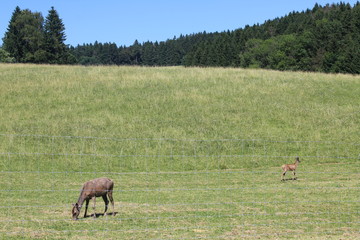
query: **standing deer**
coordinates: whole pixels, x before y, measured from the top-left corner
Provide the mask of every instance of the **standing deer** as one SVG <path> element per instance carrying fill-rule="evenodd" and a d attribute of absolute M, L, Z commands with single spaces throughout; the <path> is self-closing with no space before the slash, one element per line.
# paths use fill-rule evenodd
<path fill-rule="evenodd" d="M 293 179 L 293 180 L 297 179 L 295 177 L 295 171 L 297 167 L 300 162 L 299 157 L 296 157 L 295 163 L 293 164 L 285 164 L 281 166 L 283 167 L 281 167 L 283 171 L 282 175 L 282 179 L 280 180 L 284 181 L 284 177 L 287 171 L 293 171 L 294 178 Z"/>
<path fill-rule="evenodd" d="M 113 210 L 113 215 L 114 213 L 114 203 L 112 195 L 113 191 L 113 187 L 114 185 L 113 181 L 108 178 L 97 178 L 84 183 L 84 184 L 79 197 L 78 201 L 74 204 L 73 205 L 72 214 L 73 220 L 77 220 L 84 201 L 86 201 L 86 206 L 84 215 L 84 219 L 86 216 L 89 202 L 92 198 L 94 201 L 94 206 L 93 204 L 94 214 L 95 219 L 96 217 L 95 207 L 96 203 L 96 197 L 102 197 L 105 203 L 105 208 L 104 215 L 106 215 L 107 210 L 109 201 L 106 196 L 108 196 L 111 202 Z"/>

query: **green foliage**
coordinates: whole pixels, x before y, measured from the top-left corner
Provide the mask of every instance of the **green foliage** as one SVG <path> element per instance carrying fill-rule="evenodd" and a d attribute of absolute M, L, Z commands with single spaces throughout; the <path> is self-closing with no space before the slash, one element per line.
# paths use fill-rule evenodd
<path fill-rule="evenodd" d="M 3 46 L 4 50 L 10 53 L 12 57 L 14 57 L 16 61 L 20 61 L 21 56 L 23 55 L 22 50 L 22 43 L 19 34 L 19 30 L 16 26 L 15 22 L 17 17 L 21 14 L 21 10 L 18 6 L 14 11 L 8 26 L 7 31 L 3 39 Z"/>
<path fill-rule="evenodd" d="M 305 34 L 300 37 L 299 38 L 292 34 L 288 35 L 282 35 L 265 40 L 257 39 L 250 39 L 247 43 L 245 52 L 241 56 L 241 67 L 254 67 L 267 68 L 281 70 L 311 70 L 311 62 L 309 50 L 306 45 L 309 41 L 306 39 Z"/>
<path fill-rule="evenodd" d="M 43 19 L 41 13 L 33 13 L 29 10 L 21 10 L 17 7 L 13 14 L 12 18 L 9 25 L 8 30 L 3 40 L 4 49 L 10 53 L 18 62 L 32 62 L 40 60 L 38 51 L 42 49 L 43 45 L 44 38 L 43 33 L 43 25 L 42 27 Z"/>
<path fill-rule="evenodd" d="M 74 57 L 70 55 L 64 43 L 65 39 L 64 26 L 55 9 L 53 8 L 50 10 L 45 22 L 45 24 L 41 13 L 33 12 L 27 9 L 21 11 L 19 7 L 16 7 L 11 19 L 6 33 L 3 39 L 4 44 L 4 48 L 11 56 L 15 58 L 16 62 L 33 63 L 55 63 L 59 64 L 70 63 L 74 63 Z"/>
<path fill-rule="evenodd" d="M 193 34 L 167 40 L 159 43 L 148 42 L 141 44 L 136 41 L 131 47 L 119 47 L 117 51 L 113 51 L 116 57 L 105 51 L 98 51 L 97 44 L 86 44 L 70 49 L 81 64 L 104 64 L 162 66 L 176 65 L 193 66 L 206 66 L 266 68 L 280 70 L 291 70 L 314 71 L 341 73 L 360 73 L 358 65 L 360 56 L 358 48 L 360 41 L 360 3 L 353 5 L 342 3 L 323 6 L 316 4 L 313 9 L 300 12 L 291 12 L 286 16 L 254 25 L 232 31 Z"/>
<path fill-rule="evenodd" d="M 151 42 L 139 43 L 136 39 L 132 46 L 118 46 L 114 43 L 95 43 L 66 47 L 64 43 L 66 38 L 65 27 L 56 10 L 51 7 L 44 23 L 40 13 L 33 13 L 28 10 L 21 10 L 17 7 L 14 12 L 4 37 L 4 49 L 18 62 L 53 63 L 59 64 L 110 65 L 170 66 L 237 67 L 262 68 L 279 70 L 306 71 L 318 71 L 330 73 L 345 73 L 360 74 L 360 67 L 360 3 L 356 3 L 354 6 L 341 2 L 341 3 L 322 6 L 317 3 L 313 9 L 300 12 L 291 12 L 286 16 L 266 21 L 264 23 L 230 31 L 210 33 L 206 32 L 176 37 L 160 42 Z"/>
<path fill-rule="evenodd" d="M 47 16 L 45 22 L 44 26 L 45 44 L 45 49 L 48 55 L 47 59 L 48 63 L 54 63 L 58 64 L 67 63 L 66 55 L 68 54 L 65 43 L 66 38 L 65 33 L 65 27 L 56 10 L 52 7 Z"/>
<path fill-rule="evenodd" d="M 13 63 L 15 62 L 15 58 L 11 57 L 9 53 L 3 49 L 1 47 L 0 50 L 0 64 L 1 62 L 4 63 Z"/>

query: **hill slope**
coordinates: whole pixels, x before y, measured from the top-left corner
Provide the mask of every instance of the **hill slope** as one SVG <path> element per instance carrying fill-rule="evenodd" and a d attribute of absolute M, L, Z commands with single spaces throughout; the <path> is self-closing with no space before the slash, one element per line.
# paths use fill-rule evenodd
<path fill-rule="evenodd" d="M 1 109 L 0 122 L 0 132 L 33 133 L 59 135 L 81 135 L 137 137 L 154 138 L 164 137 L 187 139 L 254 138 L 268 138 L 301 140 L 358 141 L 359 116 L 358 101 L 359 78 L 355 76 L 266 71 L 262 70 L 181 68 L 105 67 L 82 67 L 19 65 L 0 65 L 2 83 L 0 98 Z"/>

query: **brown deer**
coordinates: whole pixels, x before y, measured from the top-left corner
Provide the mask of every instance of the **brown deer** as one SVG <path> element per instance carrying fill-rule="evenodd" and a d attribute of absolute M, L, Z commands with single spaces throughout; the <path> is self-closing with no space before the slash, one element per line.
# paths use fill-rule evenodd
<path fill-rule="evenodd" d="M 293 164 L 285 164 L 281 166 L 283 167 L 281 167 L 283 171 L 282 175 L 282 179 L 280 180 L 284 181 L 284 177 L 287 171 L 293 171 L 294 178 L 293 179 L 293 180 L 297 179 L 295 177 L 295 171 L 297 167 L 300 162 L 299 157 L 296 157 L 295 163 Z"/>
<path fill-rule="evenodd" d="M 94 213 L 94 217 L 96 218 L 95 206 L 96 204 L 96 197 L 102 197 L 105 203 L 105 209 L 104 214 L 105 216 L 108 208 L 109 201 L 106 196 L 108 196 L 111 202 L 113 210 L 113 216 L 114 214 L 114 203 L 112 195 L 114 185 L 113 181 L 108 178 L 97 178 L 84 183 L 84 184 L 79 197 L 78 201 L 73 205 L 72 214 L 73 220 L 77 220 L 84 201 L 86 201 L 86 206 L 84 215 L 84 219 L 86 216 L 89 202 L 92 198 L 94 201 L 94 207 L 93 205 Z"/>

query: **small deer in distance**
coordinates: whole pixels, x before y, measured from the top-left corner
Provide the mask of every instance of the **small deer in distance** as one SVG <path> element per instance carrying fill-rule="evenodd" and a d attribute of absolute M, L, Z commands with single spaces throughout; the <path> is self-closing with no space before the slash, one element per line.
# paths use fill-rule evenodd
<path fill-rule="evenodd" d="M 284 181 L 284 178 L 287 171 L 293 171 L 294 178 L 292 179 L 295 180 L 296 180 L 295 175 L 296 175 L 296 171 L 295 173 L 297 167 L 300 162 L 299 157 L 296 157 L 295 163 L 293 164 L 285 164 L 281 166 L 283 167 L 281 167 L 283 171 L 281 180 Z"/>
<path fill-rule="evenodd" d="M 106 196 L 108 196 L 111 202 L 113 210 L 113 216 L 114 214 L 114 203 L 112 195 L 114 185 L 113 181 L 107 178 L 97 178 L 84 183 L 84 184 L 79 197 L 78 201 L 73 205 L 72 214 L 73 220 L 77 220 L 84 201 L 86 201 L 86 205 L 85 209 L 84 218 L 86 217 L 89 202 L 92 198 L 94 201 L 93 210 L 94 208 L 94 218 L 96 218 L 95 206 L 96 204 L 96 197 L 102 197 L 105 203 L 105 209 L 104 214 L 105 216 L 108 208 L 109 201 Z"/>

